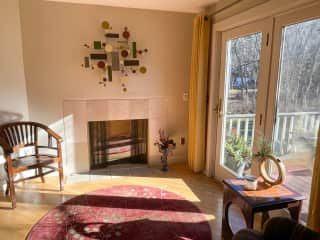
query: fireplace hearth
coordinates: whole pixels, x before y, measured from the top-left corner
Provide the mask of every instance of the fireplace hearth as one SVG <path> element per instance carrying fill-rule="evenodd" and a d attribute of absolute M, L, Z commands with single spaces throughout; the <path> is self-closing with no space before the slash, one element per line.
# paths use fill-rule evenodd
<path fill-rule="evenodd" d="M 88 121 L 89 137 L 90 165 L 90 170 L 108 167 L 108 165 L 127 163 L 147 163 L 148 139 L 148 119 L 135 119 L 131 120 L 122 120 L 100 121 Z"/>

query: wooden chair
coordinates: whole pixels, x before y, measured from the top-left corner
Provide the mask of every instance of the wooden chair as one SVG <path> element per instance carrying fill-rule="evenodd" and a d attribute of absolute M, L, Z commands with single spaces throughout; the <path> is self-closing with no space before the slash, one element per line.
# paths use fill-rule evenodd
<path fill-rule="evenodd" d="M 55 171 L 59 171 L 60 191 L 63 191 L 63 169 L 61 151 L 61 146 L 62 138 L 52 130 L 46 126 L 42 124 L 34 122 L 13 122 L 0 126 L 0 145 L 3 149 L 6 161 L 6 170 L 8 175 L 6 195 L 8 195 L 10 189 L 10 197 L 12 204 L 12 208 L 16 208 L 16 203 L 15 188 L 14 184 L 18 182 L 39 177 L 41 178 L 42 182 L 45 182 L 44 176 Z M 17 180 L 14 180 L 15 175 L 24 171 L 30 170 L 35 168 L 35 172 L 34 176 L 21 178 Z M 27 154 L 23 156 L 19 156 L 16 152 L 26 147 L 33 147 L 32 153 Z M 49 153 L 43 153 L 43 151 L 52 151 Z M 57 163 L 57 167 L 53 166 L 54 163 Z M 39 144 L 39 142 L 45 142 L 45 144 Z M 49 169 L 44 172 L 43 168 Z"/>

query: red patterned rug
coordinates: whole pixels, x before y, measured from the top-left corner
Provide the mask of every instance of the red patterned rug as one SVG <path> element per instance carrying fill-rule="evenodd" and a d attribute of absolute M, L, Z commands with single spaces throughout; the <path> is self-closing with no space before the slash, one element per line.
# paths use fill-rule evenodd
<path fill-rule="evenodd" d="M 32 229 L 29 233 L 26 239 L 33 240 L 58 240 L 62 239 L 75 240 L 103 239 L 106 240 L 112 239 L 141 240 L 207 240 L 211 240 L 211 233 L 209 224 L 205 217 L 194 204 L 173 193 L 158 188 L 135 185 L 120 185 L 94 191 L 71 199 L 48 212 Z"/>

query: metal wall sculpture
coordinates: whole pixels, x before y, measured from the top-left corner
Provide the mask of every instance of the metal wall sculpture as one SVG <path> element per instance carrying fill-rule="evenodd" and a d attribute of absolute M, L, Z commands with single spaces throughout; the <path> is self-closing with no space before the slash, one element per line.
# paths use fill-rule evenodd
<path fill-rule="evenodd" d="M 122 91 L 127 93 L 127 85 L 129 74 L 144 74 L 147 72 L 147 68 L 141 64 L 141 57 L 149 51 L 146 48 L 142 49 L 138 48 L 137 42 L 130 40 L 130 32 L 126 26 L 121 34 L 113 32 L 111 27 L 108 21 L 103 21 L 101 25 L 102 30 L 103 28 L 105 40 L 104 41 L 96 40 L 91 43 L 93 44 L 84 44 L 84 47 L 91 50 L 91 53 L 84 57 L 84 61 L 82 67 L 93 70 L 97 68 L 101 71 L 102 75 L 101 79 L 99 80 L 99 84 L 106 87 L 108 82 L 113 82 L 114 71 L 120 72 L 120 82 Z"/>

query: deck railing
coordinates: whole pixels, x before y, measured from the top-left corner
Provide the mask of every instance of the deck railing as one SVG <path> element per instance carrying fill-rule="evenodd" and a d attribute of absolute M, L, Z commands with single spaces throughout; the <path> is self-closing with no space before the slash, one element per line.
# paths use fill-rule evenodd
<path fill-rule="evenodd" d="M 276 124 L 274 130 L 273 138 L 274 144 L 274 151 L 278 154 L 284 154 L 288 152 L 294 140 L 299 137 L 305 137 L 309 139 L 316 138 L 318 129 L 320 124 L 320 112 L 296 112 L 294 113 L 277 113 L 277 119 Z M 235 114 L 231 115 L 226 115 L 226 135 L 236 134 L 243 137 L 247 144 L 252 146 L 253 142 L 255 122 L 255 114 Z"/>

